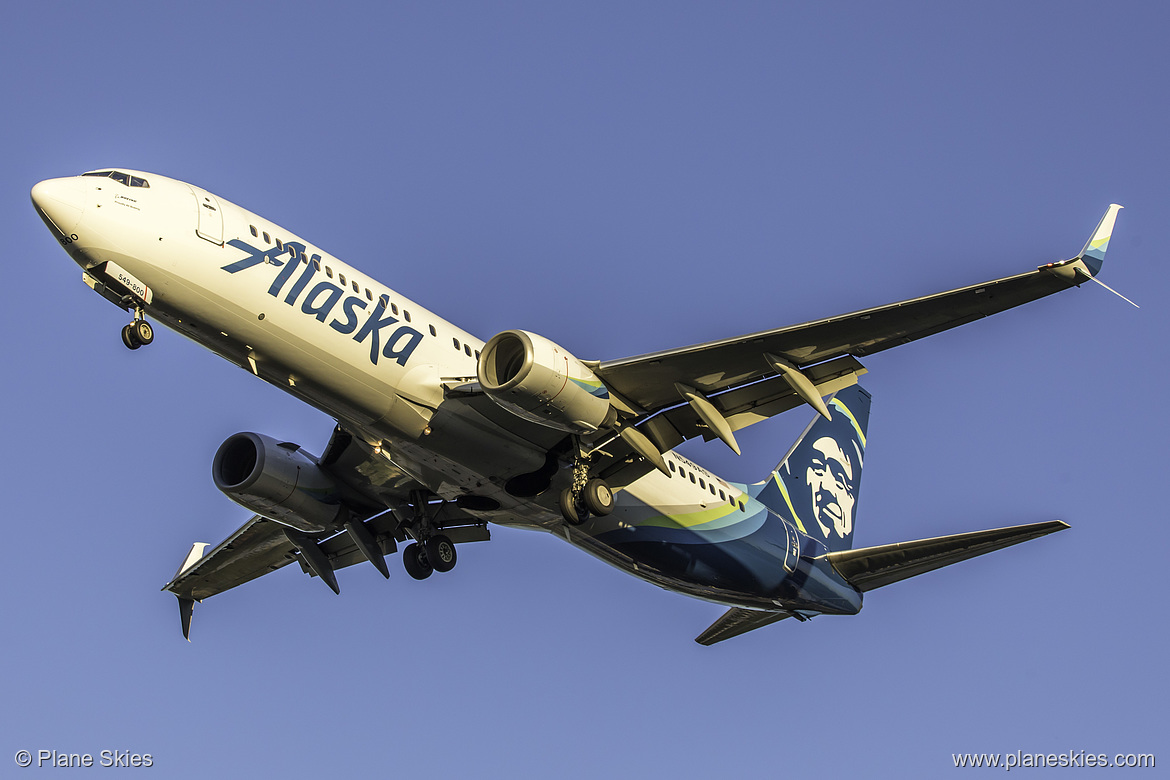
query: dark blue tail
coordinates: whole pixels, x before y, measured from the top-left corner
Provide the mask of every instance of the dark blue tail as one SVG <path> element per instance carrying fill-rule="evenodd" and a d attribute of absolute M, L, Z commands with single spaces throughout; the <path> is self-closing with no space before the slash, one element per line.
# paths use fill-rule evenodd
<path fill-rule="evenodd" d="M 861 386 L 855 385 L 834 394 L 826 404 L 832 419 L 828 420 L 818 414 L 766 481 L 757 484 L 756 498 L 775 512 L 790 520 L 804 533 L 823 542 L 830 551 L 851 549 L 865 450 L 871 398 Z"/>

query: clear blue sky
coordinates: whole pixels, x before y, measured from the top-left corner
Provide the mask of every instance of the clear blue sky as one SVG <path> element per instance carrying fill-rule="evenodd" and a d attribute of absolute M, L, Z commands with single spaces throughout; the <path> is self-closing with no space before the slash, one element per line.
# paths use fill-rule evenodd
<path fill-rule="evenodd" d="M 1159 2 L 620 3 L 160 4 L 10 3 L 2 29 L 4 306 L 3 469 L 9 488 L 0 583 L 0 776 L 32 776 L 11 763 L 16 749 L 152 753 L 155 776 L 626 777 L 943 777 L 954 752 L 1152 752 L 1169 764 L 1166 664 L 1167 267 L 1170 10 Z M 218 542 L 249 516 L 212 487 L 210 458 L 227 435 L 250 429 L 322 450 L 332 421 L 170 332 L 133 354 L 118 339 L 125 316 L 90 291 L 35 215 L 27 193 L 36 181 L 103 166 L 129 166 L 189 180 L 284 225 L 484 338 L 513 326 L 544 333 L 584 358 L 615 358 L 818 318 L 1019 272 L 1076 254 L 1110 201 L 1124 204 L 1102 279 L 1144 306 L 1138 311 L 1093 285 L 865 360 L 874 401 L 856 544 L 870 545 L 1060 517 L 1072 530 L 869 594 L 861 615 L 771 627 L 710 649 L 692 641 L 722 610 L 637 581 L 545 535 L 498 529 L 492 543 L 466 547 L 454 573 L 415 583 L 394 560 L 389 583 L 368 566 L 341 571 L 341 597 L 290 568 L 198 606 L 191 645 L 182 640 L 173 596 L 159 592 L 193 541 Z M 757 480 L 774 465 L 809 415 L 797 410 L 745 433 L 740 459 L 715 442 L 685 452 L 734 480 Z"/>

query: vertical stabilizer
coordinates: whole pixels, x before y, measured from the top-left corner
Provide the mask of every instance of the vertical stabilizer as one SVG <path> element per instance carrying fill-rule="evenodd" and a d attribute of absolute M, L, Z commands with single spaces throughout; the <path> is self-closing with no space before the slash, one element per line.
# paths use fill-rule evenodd
<path fill-rule="evenodd" d="M 855 385 L 834 394 L 826 405 L 832 417 L 817 416 L 765 482 L 759 483 L 756 498 L 777 513 L 794 523 L 800 531 L 823 542 L 830 551 L 851 549 L 866 443 L 866 438 L 871 398 L 860 386 Z"/>

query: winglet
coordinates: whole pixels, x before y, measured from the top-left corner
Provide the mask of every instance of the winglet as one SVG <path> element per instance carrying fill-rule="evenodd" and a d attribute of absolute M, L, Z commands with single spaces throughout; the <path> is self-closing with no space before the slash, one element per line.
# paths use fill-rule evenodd
<path fill-rule="evenodd" d="M 172 579 L 172 583 L 176 580 L 202 558 L 205 550 L 209 545 L 209 543 L 196 542 L 192 546 L 187 555 Z"/>
<path fill-rule="evenodd" d="M 190 628 L 193 611 L 194 601 L 193 599 L 184 598 L 180 596 L 178 600 L 183 636 L 189 643 Z"/>
<path fill-rule="evenodd" d="M 1082 260 L 1094 278 L 1100 272 L 1113 229 L 1118 211 L 1123 207 L 1117 204 L 1111 204 L 1097 226 L 1094 232 L 1076 259 Z"/>

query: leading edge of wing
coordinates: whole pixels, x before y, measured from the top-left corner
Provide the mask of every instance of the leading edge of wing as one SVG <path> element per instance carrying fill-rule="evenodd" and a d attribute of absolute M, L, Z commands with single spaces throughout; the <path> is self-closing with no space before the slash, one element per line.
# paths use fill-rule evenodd
<path fill-rule="evenodd" d="M 705 343 L 599 363 L 595 371 L 606 385 L 649 412 L 680 403 L 673 383 L 682 382 L 709 393 L 746 383 L 776 372 L 764 354 L 779 355 L 801 367 L 848 354 L 864 356 L 929 336 L 1072 287 L 1094 277 L 1099 272 L 1120 205 L 1112 204 L 1079 255 L 1069 260 L 1045 265 L 1028 272 L 833 317 Z"/>

